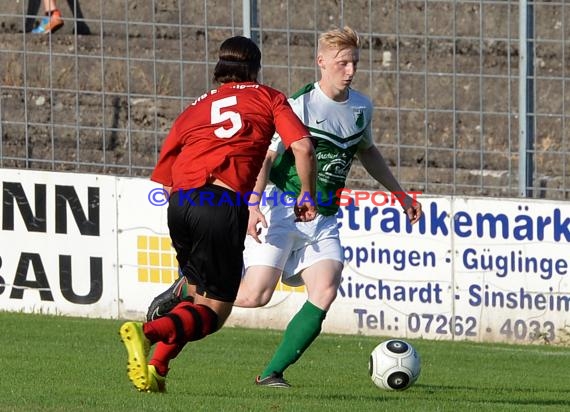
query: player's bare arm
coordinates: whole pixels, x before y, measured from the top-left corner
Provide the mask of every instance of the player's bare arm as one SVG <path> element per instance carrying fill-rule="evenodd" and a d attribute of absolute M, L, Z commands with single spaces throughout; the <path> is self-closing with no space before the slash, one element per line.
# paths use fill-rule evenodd
<path fill-rule="evenodd" d="M 301 191 L 297 201 L 295 212 L 299 220 L 305 222 L 315 219 L 317 212 L 315 200 L 316 184 L 316 174 L 317 166 L 313 143 L 308 136 L 291 144 L 291 149 L 294 155 L 297 172 L 301 182 Z"/>
<path fill-rule="evenodd" d="M 252 193 L 249 199 L 249 214 L 250 212 L 248 223 L 247 233 L 254 238 L 256 242 L 261 243 L 259 238 L 262 228 L 267 228 L 268 226 L 265 217 L 261 211 L 260 206 L 262 199 L 262 195 L 266 187 L 269 180 L 269 174 L 273 163 L 277 156 L 276 151 L 268 150 L 259 173 Z"/>
<path fill-rule="evenodd" d="M 370 175 L 390 191 L 390 192 L 404 195 L 402 201 L 403 208 L 411 224 L 417 223 L 422 215 L 422 205 L 417 200 L 406 194 L 391 171 L 379 150 L 374 146 L 370 146 L 369 148 L 357 151 L 357 155 L 362 164 Z"/>

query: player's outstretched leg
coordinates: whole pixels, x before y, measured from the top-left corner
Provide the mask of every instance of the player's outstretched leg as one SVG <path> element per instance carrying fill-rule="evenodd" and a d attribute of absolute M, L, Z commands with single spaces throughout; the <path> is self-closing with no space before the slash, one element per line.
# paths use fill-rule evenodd
<path fill-rule="evenodd" d="M 296 362 L 316 338 L 320 333 L 322 324 L 327 313 L 307 300 L 304 305 L 289 323 L 285 331 L 281 342 L 270 362 L 262 373 L 256 379 L 256 385 L 275 387 L 287 387 L 291 386 L 283 379 L 283 373 L 287 367 Z"/>
<path fill-rule="evenodd" d="M 119 332 L 128 354 L 127 372 L 129 378 L 135 387 L 140 391 L 148 391 L 150 385 L 148 371 L 147 358 L 150 348 L 150 342 L 145 336 L 143 332 L 142 323 L 138 322 L 126 322 L 121 327 Z"/>

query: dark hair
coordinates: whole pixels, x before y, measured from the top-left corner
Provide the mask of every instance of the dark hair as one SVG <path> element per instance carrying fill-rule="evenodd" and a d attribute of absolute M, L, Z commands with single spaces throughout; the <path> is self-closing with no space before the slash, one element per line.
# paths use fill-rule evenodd
<path fill-rule="evenodd" d="M 221 45 L 219 51 L 219 59 L 214 70 L 214 81 L 220 83 L 252 81 L 257 81 L 257 76 L 261 66 L 261 53 L 257 45 L 251 39 L 241 36 L 234 36 L 224 41 Z"/>

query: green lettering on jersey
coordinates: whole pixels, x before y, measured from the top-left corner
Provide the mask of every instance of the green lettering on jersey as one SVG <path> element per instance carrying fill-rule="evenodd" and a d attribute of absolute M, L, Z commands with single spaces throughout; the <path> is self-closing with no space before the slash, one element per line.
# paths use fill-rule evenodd
<path fill-rule="evenodd" d="M 335 215 L 339 207 L 339 199 L 337 195 L 340 189 L 344 188 L 347 176 L 357 149 L 357 145 L 353 145 L 345 149 L 341 148 L 331 141 L 320 138 L 317 142 L 315 149 L 317 161 L 317 208 L 319 213 L 325 216 Z M 270 180 L 281 190 L 285 192 L 293 192 L 297 197 L 300 192 L 300 180 L 296 170 L 294 157 L 291 151 L 287 150 L 276 159 L 270 172 Z"/>

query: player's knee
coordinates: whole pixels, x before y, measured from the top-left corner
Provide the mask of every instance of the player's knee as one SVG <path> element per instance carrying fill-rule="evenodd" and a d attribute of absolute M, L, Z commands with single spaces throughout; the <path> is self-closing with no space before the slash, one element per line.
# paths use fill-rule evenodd
<path fill-rule="evenodd" d="M 261 289 L 258 287 L 249 287 L 243 284 L 241 285 L 235 301 L 234 302 L 234 306 L 248 308 L 255 308 L 265 306 L 271 299 L 274 289 Z"/>
<path fill-rule="evenodd" d="M 244 292 L 243 293 L 241 289 L 237 296 L 235 301 L 234 301 L 233 305 L 237 307 L 249 308 L 253 308 L 258 306 L 255 306 L 255 301 L 251 299 L 253 298 L 248 293 Z"/>
<path fill-rule="evenodd" d="M 271 299 L 273 292 L 273 290 L 269 291 L 263 291 L 258 297 L 257 295 L 256 303 L 256 307 L 261 307 L 267 305 Z"/>
<path fill-rule="evenodd" d="M 242 307 L 247 308 L 255 308 L 265 306 L 269 302 L 271 298 L 271 294 L 261 293 L 263 294 L 253 294 L 245 296 L 239 296 L 234 303 L 234 306 Z"/>

